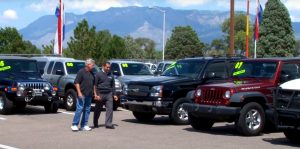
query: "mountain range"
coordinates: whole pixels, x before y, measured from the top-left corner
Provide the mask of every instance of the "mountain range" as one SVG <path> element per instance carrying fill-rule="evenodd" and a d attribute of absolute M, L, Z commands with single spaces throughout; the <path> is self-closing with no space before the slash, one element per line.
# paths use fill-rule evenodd
<path fill-rule="evenodd" d="M 104 11 L 92 12 L 88 12 L 84 14 L 78 15 L 71 13 L 65 13 L 65 36 L 64 47 L 66 47 L 68 41 L 73 34 L 74 29 L 81 20 L 86 19 L 90 26 L 95 26 L 97 30 L 109 30 L 112 34 L 116 34 L 120 36 L 125 36 L 129 35 L 135 38 L 140 37 L 146 37 L 155 41 L 160 50 L 162 46 L 162 37 L 163 15 L 160 11 L 154 8 L 150 9 L 147 7 L 139 7 L 131 6 L 133 7 L 111 8 Z M 217 11 L 195 10 L 178 10 L 167 7 L 162 8 L 158 8 L 166 11 L 166 34 L 168 38 L 170 36 L 175 26 L 183 26 L 190 25 L 197 33 L 201 41 L 209 44 L 213 39 L 222 38 L 223 34 L 221 30 L 221 25 L 226 18 L 229 18 L 230 13 L 227 11 Z M 24 38 L 25 39 L 30 41 L 38 47 L 49 44 L 51 40 L 53 40 L 55 36 L 57 18 L 53 15 L 47 15 L 39 18 L 20 31 Z M 296 38 L 300 40 L 300 22 L 293 22 L 293 26 Z M 252 14 L 251 21 L 254 18 Z"/>

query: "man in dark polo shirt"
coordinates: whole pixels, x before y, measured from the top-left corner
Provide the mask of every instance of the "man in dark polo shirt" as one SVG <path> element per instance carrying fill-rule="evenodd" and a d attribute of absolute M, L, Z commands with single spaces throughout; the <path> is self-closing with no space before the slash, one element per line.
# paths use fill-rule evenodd
<path fill-rule="evenodd" d="M 91 107 L 91 102 L 93 97 L 94 79 L 94 75 L 92 72 L 95 62 L 91 59 L 87 59 L 85 62 L 85 68 L 83 68 L 78 72 L 74 82 L 77 92 L 78 95 L 76 105 L 76 111 L 74 116 L 72 125 L 71 127 L 72 131 L 77 131 L 79 130 L 78 126 L 80 121 L 80 116 L 81 118 L 81 130 L 88 131 L 92 130 L 91 129 L 88 125 L 88 121 Z"/>
<path fill-rule="evenodd" d="M 112 123 L 113 115 L 113 100 L 118 100 L 118 97 L 116 96 L 115 89 L 115 85 L 114 78 L 112 74 L 110 74 L 110 64 L 109 62 L 105 62 L 102 66 L 102 71 L 98 72 L 95 77 L 95 81 L 94 86 L 95 97 L 94 97 L 96 105 L 95 104 L 94 117 L 94 127 L 98 129 L 98 120 L 100 116 L 103 105 L 107 106 L 106 107 L 106 117 L 105 124 L 106 128 L 110 129 L 114 129 L 114 127 Z"/>

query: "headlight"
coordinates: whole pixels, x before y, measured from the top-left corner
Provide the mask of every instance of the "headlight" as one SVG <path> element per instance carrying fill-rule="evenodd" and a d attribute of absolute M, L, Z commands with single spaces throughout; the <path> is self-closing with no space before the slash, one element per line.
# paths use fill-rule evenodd
<path fill-rule="evenodd" d="M 151 88 L 150 95 L 152 97 L 162 97 L 162 92 L 163 86 L 154 86 Z"/>
<path fill-rule="evenodd" d="M 123 94 L 126 95 L 128 94 L 128 86 L 129 85 L 125 84 L 124 83 L 123 87 L 122 91 L 123 89 Z"/>
<path fill-rule="evenodd" d="M 121 84 L 119 80 L 117 79 L 115 79 L 115 88 L 117 89 L 121 89 Z"/>
<path fill-rule="evenodd" d="M 48 84 L 44 84 L 44 90 L 46 91 L 50 90 L 50 85 Z"/>
<path fill-rule="evenodd" d="M 229 90 L 225 92 L 224 96 L 227 100 L 228 99 L 231 97 L 231 92 Z"/>
<path fill-rule="evenodd" d="M 197 89 L 196 91 L 196 95 L 195 93 L 196 97 L 200 97 L 202 94 L 202 90 L 201 89 Z"/>
<path fill-rule="evenodd" d="M 24 91 L 25 89 L 25 85 L 23 83 L 19 83 L 18 86 L 18 91 Z"/>

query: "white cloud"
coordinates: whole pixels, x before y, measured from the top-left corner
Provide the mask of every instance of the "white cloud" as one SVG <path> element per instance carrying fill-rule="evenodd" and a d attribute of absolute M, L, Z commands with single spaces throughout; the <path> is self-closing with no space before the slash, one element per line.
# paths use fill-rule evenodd
<path fill-rule="evenodd" d="M 17 12 L 15 10 L 9 9 L 7 11 L 6 9 L 3 13 L 1 18 L 5 19 L 6 20 L 17 20 L 18 18 Z"/>
<path fill-rule="evenodd" d="M 201 5 L 206 3 L 210 1 L 208 0 L 168 0 L 166 1 L 172 5 L 178 6 L 181 7 L 185 7 L 197 5 Z"/>
<path fill-rule="evenodd" d="M 89 11 L 98 11 L 105 10 L 111 7 L 117 7 L 136 6 L 143 6 L 137 1 L 139 0 L 64 0 L 65 10 L 68 12 L 72 11 L 73 12 L 83 13 Z M 34 3 L 33 3 L 28 7 L 35 11 L 40 12 L 38 11 L 54 12 L 57 5 L 58 5 L 57 1 L 42 0 L 42 1 Z"/>

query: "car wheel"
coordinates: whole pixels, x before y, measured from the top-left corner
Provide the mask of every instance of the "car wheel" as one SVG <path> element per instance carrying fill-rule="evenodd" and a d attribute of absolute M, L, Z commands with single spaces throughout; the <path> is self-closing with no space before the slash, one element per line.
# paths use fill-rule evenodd
<path fill-rule="evenodd" d="M 257 103 L 253 102 L 246 104 L 242 109 L 240 113 L 240 115 L 236 123 L 236 126 L 239 132 L 246 136 L 255 136 L 259 135 L 262 131 L 265 125 L 265 114 L 263 109 L 261 105 Z"/>
<path fill-rule="evenodd" d="M 153 119 L 155 116 L 155 114 L 151 113 L 135 112 L 133 112 L 134 117 L 139 121 L 144 122 L 148 122 L 152 120 L 153 120 Z"/>
<path fill-rule="evenodd" d="M 288 129 L 290 130 L 286 130 L 285 129 L 284 134 L 288 140 L 292 141 L 290 142 L 300 143 L 300 131 L 298 130 Z"/>
<path fill-rule="evenodd" d="M 77 94 L 75 90 L 73 89 L 69 89 L 68 91 L 67 89 L 65 103 L 65 107 L 67 111 L 74 111 L 76 110 L 76 106 Z"/>
<path fill-rule="evenodd" d="M 171 113 L 171 117 L 170 117 L 172 121 L 176 124 L 189 124 L 188 116 L 188 112 L 183 108 L 183 104 L 185 103 L 189 103 L 193 102 L 189 99 L 185 98 L 181 98 L 177 100 L 173 105 L 172 111 Z"/>
<path fill-rule="evenodd" d="M 57 113 L 59 107 L 59 103 L 57 102 L 50 102 L 52 103 L 48 103 L 44 105 L 45 112 L 48 113 Z"/>
<path fill-rule="evenodd" d="M 215 122 L 216 121 L 206 118 L 200 118 L 196 117 L 191 114 L 189 114 L 189 121 L 192 127 L 197 130 L 206 131 L 210 129 L 211 129 L 211 128 Z"/>
<path fill-rule="evenodd" d="M 12 111 L 13 106 L 13 102 L 9 100 L 8 99 L 5 95 L 6 94 L 1 94 L 0 97 L 0 114 L 10 114 Z"/>

